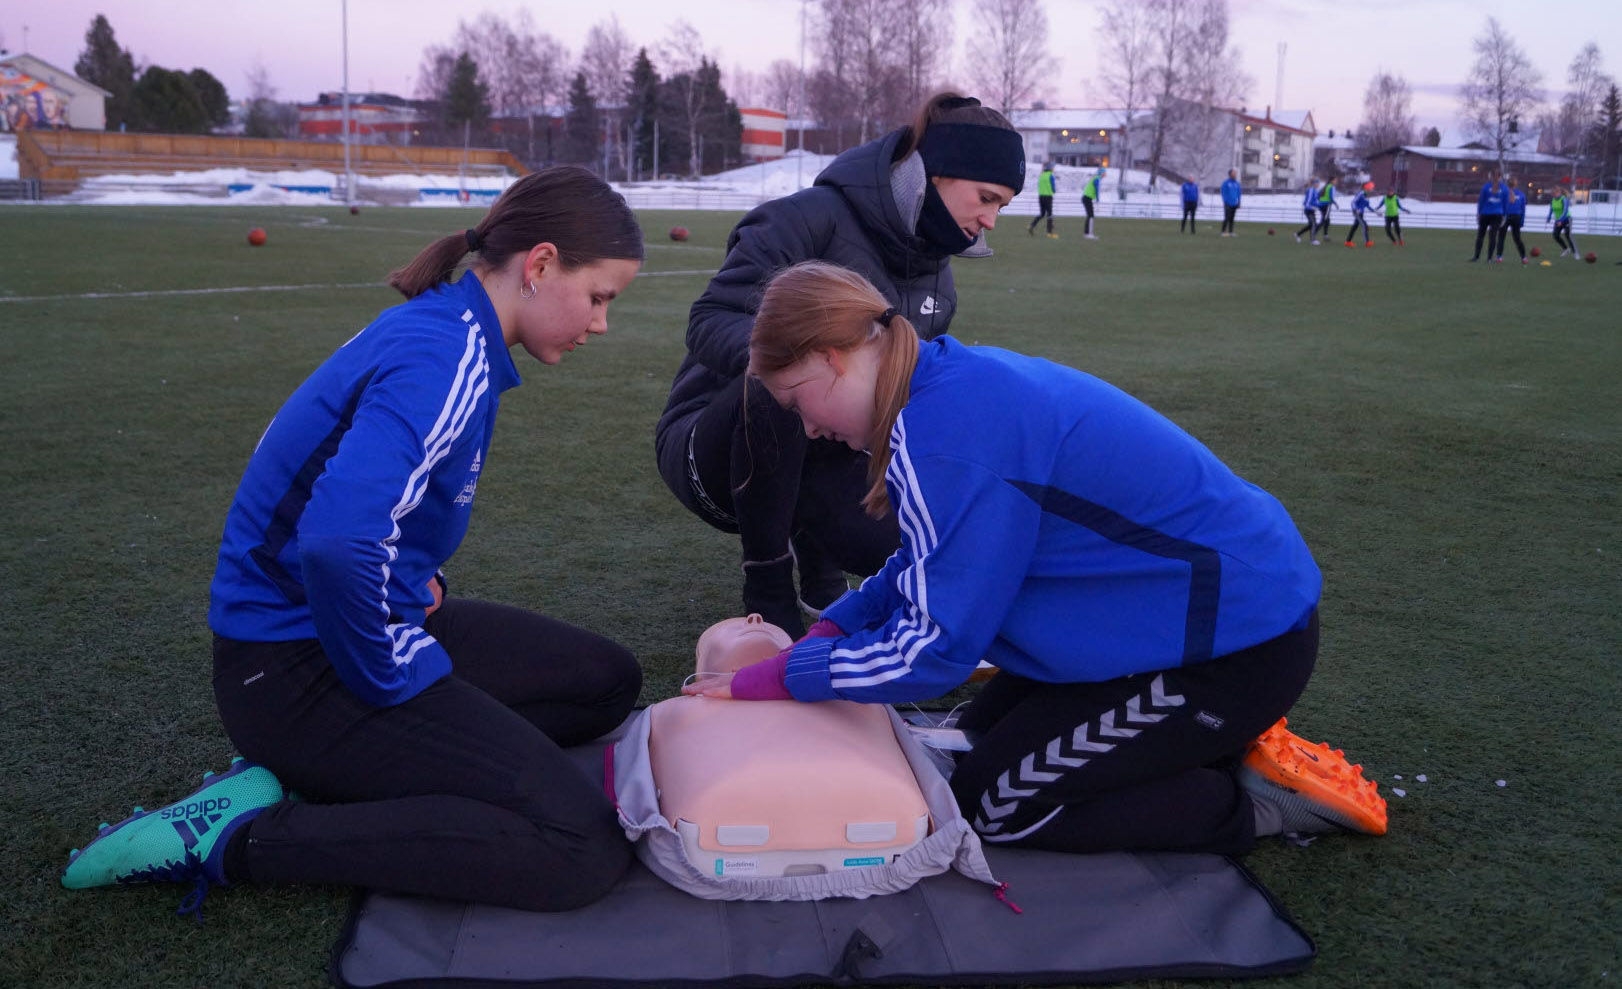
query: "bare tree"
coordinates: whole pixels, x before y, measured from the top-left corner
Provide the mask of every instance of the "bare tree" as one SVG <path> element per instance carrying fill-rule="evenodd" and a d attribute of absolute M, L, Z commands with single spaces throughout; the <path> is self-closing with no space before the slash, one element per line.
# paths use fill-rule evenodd
<path fill-rule="evenodd" d="M 1520 121 L 1531 122 L 1540 104 L 1538 89 L 1543 77 L 1519 46 L 1504 30 L 1495 17 L 1489 17 L 1485 33 L 1476 39 L 1473 46 L 1477 57 L 1463 91 L 1462 118 L 1466 127 L 1496 152 L 1498 172 L 1504 171 L 1504 153 L 1513 148 Z"/>
<path fill-rule="evenodd" d="M 985 100 L 1006 115 L 1017 106 L 1026 105 L 1046 94 L 1047 82 L 1057 64 L 1047 47 L 1048 21 L 1041 0 L 974 0 L 972 7 L 975 27 L 968 45 L 973 78 L 980 92 L 989 98 Z"/>
<path fill-rule="evenodd" d="M 1361 156 L 1366 157 L 1392 147 L 1411 144 L 1416 130 L 1416 122 L 1411 109 L 1412 95 L 1410 87 L 1403 76 L 1380 71 L 1373 76 L 1365 92 L 1363 114 L 1357 130 L 1356 146 Z"/>
<path fill-rule="evenodd" d="M 709 59 L 701 35 L 690 23 L 683 19 L 671 25 L 667 36 L 658 49 L 660 61 L 666 66 L 666 77 L 677 101 L 676 111 L 681 125 L 687 130 L 689 158 L 688 175 L 697 176 L 701 173 L 700 144 L 698 134 L 705 111 L 703 90 L 700 84 L 699 73 Z"/>
<path fill-rule="evenodd" d="M 903 0 L 818 0 L 810 33 L 819 60 L 818 74 L 827 73 L 816 87 L 825 109 L 837 112 L 856 127 L 859 141 L 864 141 L 906 115 L 903 77 L 900 16 Z"/>
<path fill-rule="evenodd" d="M 632 60 L 636 49 L 618 22 L 617 16 L 612 15 L 606 20 L 597 22 L 589 29 L 581 55 L 579 68 L 585 75 L 591 93 L 600 108 L 625 104 Z"/>
<path fill-rule="evenodd" d="M 901 88 L 896 95 L 897 102 L 909 109 L 914 108 L 935 91 L 949 61 L 954 39 L 953 5 L 950 0 L 895 0 L 896 41 L 901 72 Z"/>
<path fill-rule="evenodd" d="M 1133 161 L 1133 127 L 1136 117 L 1149 103 L 1152 47 L 1148 12 L 1139 0 L 1108 0 L 1102 9 L 1103 63 L 1096 85 L 1107 103 L 1117 107 L 1122 135 L 1122 150 L 1115 157 L 1122 173 L 1116 189 L 1120 190 Z"/>
<path fill-rule="evenodd" d="M 853 4 L 844 0 L 817 0 L 809 30 L 811 45 L 816 58 L 816 66 L 808 80 L 807 106 L 823 127 L 834 129 L 837 144 L 843 145 L 844 129 L 855 118 L 857 101 L 850 81 L 856 59 L 854 43 L 850 26 L 854 19 Z"/>
<path fill-rule="evenodd" d="M 767 107 L 783 110 L 790 119 L 802 119 L 806 113 L 801 103 L 802 85 L 800 69 L 796 64 L 786 59 L 777 59 L 767 69 L 761 79 L 760 101 Z"/>
<path fill-rule="evenodd" d="M 1229 45 L 1228 0 L 1199 0 L 1192 9 L 1176 95 L 1176 112 L 1166 134 L 1173 165 L 1182 174 L 1204 185 L 1212 184 L 1217 176 L 1234 166 L 1234 107 L 1241 102 L 1252 81 L 1238 68 L 1242 63 L 1239 51 Z"/>
<path fill-rule="evenodd" d="M 1597 158 L 1601 156 L 1591 154 L 1595 128 L 1600 116 L 1602 102 L 1607 91 L 1614 85 L 1614 80 L 1603 71 L 1603 59 L 1597 44 L 1589 42 L 1580 51 L 1568 68 L 1567 81 L 1570 87 L 1561 104 L 1560 122 L 1570 135 L 1558 148 L 1563 153 L 1573 153 L 1579 159 L 1573 173 L 1580 172 L 1583 157 Z"/>
<path fill-rule="evenodd" d="M 511 25 L 497 15 L 485 11 L 472 22 L 460 21 L 451 46 L 456 52 L 467 52 L 478 66 L 480 79 L 488 86 L 491 107 L 496 117 L 512 117 L 522 114 L 526 87 L 522 74 L 515 64 L 519 49 L 519 41 Z"/>
<path fill-rule="evenodd" d="M 725 88 L 728 95 L 739 107 L 767 106 L 764 96 L 764 75 L 746 69 L 736 63 L 725 75 Z"/>
<path fill-rule="evenodd" d="M 1165 153 L 1168 132 L 1175 127 L 1183 84 L 1184 61 L 1190 44 L 1191 26 L 1191 9 L 1197 0 L 1146 0 L 1144 6 L 1151 23 L 1152 54 L 1150 62 L 1151 91 L 1154 110 L 1153 127 L 1150 136 L 1150 189 L 1157 188 L 1160 168 Z"/>
<path fill-rule="evenodd" d="M 538 30 L 528 9 L 520 9 L 514 31 L 517 48 L 514 57 L 514 69 L 519 80 L 522 108 L 527 120 L 527 161 L 536 162 L 536 115 L 541 115 L 548 146 L 547 160 L 551 160 L 551 108 L 563 104 L 568 85 L 567 70 L 570 59 L 568 48 L 550 33 Z"/>

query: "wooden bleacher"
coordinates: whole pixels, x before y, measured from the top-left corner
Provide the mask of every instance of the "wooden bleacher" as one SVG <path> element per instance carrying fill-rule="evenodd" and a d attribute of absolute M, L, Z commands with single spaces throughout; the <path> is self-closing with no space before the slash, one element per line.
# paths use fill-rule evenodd
<path fill-rule="evenodd" d="M 62 130 L 24 130 L 17 132 L 19 175 L 22 179 L 37 179 L 44 196 L 66 195 L 76 190 L 83 179 L 108 174 L 154 174 L 220 168 L 241 168 L 265 171 L 319 169 L 342 174 L 344 167 L 344 148 L 339 142 Z M 508 150 L 354 144 L 350 146 L 351 168 L 356 175 L 415 174 L 528 174 L 528 170 Z"/>

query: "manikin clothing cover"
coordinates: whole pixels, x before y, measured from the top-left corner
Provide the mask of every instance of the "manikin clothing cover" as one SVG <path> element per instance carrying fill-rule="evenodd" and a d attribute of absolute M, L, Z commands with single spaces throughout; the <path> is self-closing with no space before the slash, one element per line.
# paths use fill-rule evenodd
<path fill-rule="evenodd" d="M 810 900 L 892 893 L 950 869 L 995 887 L 976 835 L 960 812 L 943 776 L 891 707 L 844 702 L 740 701 L 678 696 L 639 713 L 610 753 L 611 780 L 621 823 L 647 868 L 676 887 L 706 899 L 761 900 Z"/>

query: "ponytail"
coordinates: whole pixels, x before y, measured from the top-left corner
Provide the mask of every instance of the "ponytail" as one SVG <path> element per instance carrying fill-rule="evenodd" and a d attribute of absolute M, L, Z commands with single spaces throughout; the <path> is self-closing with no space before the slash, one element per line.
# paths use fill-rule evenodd
<path fill-rule="evenodd" d="M 917 110 L 907 132 L 898 144 L 894 160 L 898 161 L 917 151 L 929 127 L 936 123 L 956 123 L 980 125 L 1015 131 L 1014 127 L 1003 114 L 994 109 L 982 105 L 978 99 L 963 96 L 953 91 L 942 91 L 928 98 Z"/>
<path fill-rule="evenodd" d="M 865 511 L 874 518 L 883 518 L 890 509 L 884 477 L 892 456 L 890 437 L 895 421 L 910 396 L 910 380 L 917 361 L 919 338 L 909 321 L 890 308 L 888 300 L 860 274 L 826 261 L 809 261 L 793 265 L 774 277 L 764 293 L 750 336 L 749 373 L 758 377 L 787 369 L 819 351 L 852 351 L 875 341 L 882 341 L 874 400 L 874 422 L 866 444 L 871 457 L 867 474 L 869 489 L 861 502 Z"/>
<path fill-rule="evenodd" d="M 450 279 L 463 260 L 473 253 L 474 264 L 490 268 L 501 267 L 515 254 L 525 254 L 536 245 L 547 241 L 557 247 L 559 262 L 567 271 L 605 259 L 644 260 L 642 232 L 623 197 L 586 169 L 575 166 L 554 166 L 525 175 L 506 190 L 473 229 L 437 239 L 404 266 L 392 272 L 387 282 L 409 300 Z"/>

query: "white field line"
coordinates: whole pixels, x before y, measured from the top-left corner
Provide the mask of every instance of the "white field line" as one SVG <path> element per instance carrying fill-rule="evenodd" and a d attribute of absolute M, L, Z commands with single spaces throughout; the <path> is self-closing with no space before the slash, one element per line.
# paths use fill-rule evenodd
<path fill-rule="evenodd" d="M 98 292 L 71 294 L 24 296 L 0 296 L 0 303 L 17 303 L 63 301 L 128 299 L 265 292 L 314 291 L 388 287 L 384 282 L 246 286 L 118 292 Z M 642 272 L 636 277 L 712 276 L 716 269 L 696 269 L 694 270 Z"/>

